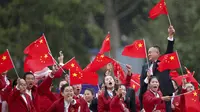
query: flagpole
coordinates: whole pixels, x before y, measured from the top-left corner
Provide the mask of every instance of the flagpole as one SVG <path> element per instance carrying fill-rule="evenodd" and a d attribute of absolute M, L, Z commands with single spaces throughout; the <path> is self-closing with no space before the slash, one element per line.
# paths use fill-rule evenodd
<path fill-rule="evenodd" d="M 50 57 L 52 57 L 54 61 L 65 74 L 66 72 L 64 70 L 57 62 L 51 54 L 51 53 L 48 54 L 52 56 Z"/>
<path fill-rule="evenodd" d="M 71 73 L 70 75 L 70 69 L 68 70 L 69 72 L 69 80 L 68 81 L 70 87 L 70 77 Z"/>
<path fill-rule="evenodd" d="M 148 70 L 149 68 L 149 62 L 147 54 L 146 47 L 145 39 L 143 39 L 144 43 L 145 51 L 147 64 L 148 66 Z"/>
<path fill-rule="evenodd" d="M 177 50 L 176 52 L 178 59 L 180 67 L 180 69 L 183 76 L 183 71 L 181 63 L 179 57 Z"/>
<path fill-rule="evenodd" d="M 12 59 L 8 49 L 7 50 L 8 54 L 11 60 L 13 66 L 16 74 L 18 78 L 20 78 L 15 66 Z"/>
<path fill-rule="evenodd" d="M 167 14 L 168 20 L 171 27 L 171 24 L 172 26 L 171 21 L 169 14 Z"/>
<path fill-rule="evenodd" d="M 50 49 L 45 35 L 44 36 L 44 32 L 43 34 L 44 38 L 47 44 L 48 49 L 50 52 L 52 54 Z"/>

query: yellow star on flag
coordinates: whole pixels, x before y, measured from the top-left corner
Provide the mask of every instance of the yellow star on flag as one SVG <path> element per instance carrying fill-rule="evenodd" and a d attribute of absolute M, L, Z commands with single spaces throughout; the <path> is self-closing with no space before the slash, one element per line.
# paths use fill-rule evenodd
<path fill-rule="evenodd" d="M 106 38 L 106 41 L 109 41 L 110 39 L 111 38 Z"/>
<path fill-rule="evenodd" d="M 140 43 L 139 42 L 138 47 L 142 47 L 144 45 Z"/>
<path fill-rule="evenodd" d="M 75 73 L 73 73 L 73 77 L 77 77 L 77 74 Z"/>
<path fill-rule="evenodd" d="M 48 56 L 49 55 L 45 54 L 44 58 L 48 58 Z"/>
<path fill-rule="evenodd" d="M 104 55 L 103 54 L 99 57 L 104 58 Z"/>
<path fill-rule="evenodd" d="M 75 66 L 73 62 L 71 65 L 71 67 L 74 67 Z"/>
<path fill-rule="evenodd" d="M 174 60 L 174 56 L 170 56 L 170 60 Z"/>
<path fill-rule="evenodd" d="M 197 92 L 194 92 L 193 95 L 196 96 L 197 96 Z"/>
<path fill-rule="evenodd" d="M 4 56 L 2 58 L 3 61 L 7 59 L 6 58 L 8 57 Z"/>
<path fill-rule="evenodd" d="M 40 42 L 41 45 L 43 42 L 42 38 L 39 42 Z"/>

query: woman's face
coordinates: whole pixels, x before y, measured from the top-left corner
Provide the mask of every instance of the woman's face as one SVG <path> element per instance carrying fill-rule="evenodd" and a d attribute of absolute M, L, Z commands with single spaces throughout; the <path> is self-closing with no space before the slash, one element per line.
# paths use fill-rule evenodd
<path fill-rule="evenodd" d="M 186 87 L 187 92 L 190 92 L 195 90 L 194 86 L 190 83 L 188 83 L 187 82 Z"/>
<path fill-rule="evenodd" d="M 122 97 L 125 97 L 126 95 L 126 87 L 123 85 L 121 85 L 122 93 Z"/>
<path fill-rule="evenodd" d="M 93 100 L 93 96 L 91 91 L 87 90 L 85 90 L 84 94 L 84 98 L 86 101 L 87 102 L 91 102 Z"/>
<path fill-rule="evenodd" d="M 112 89 L 114 87 L 115 83 L 113 77 L 108 75 L 109 76 L 105 76 L 104 80 L 105 78 L 105 85 L 108 89 Z"/>
<path fill-rule="evenodd" d="M 150 89 L 155 92 L 157 92 L 159 88 L 159 83 L 157 79 L 158 78 L 154 78 L 150 81 L 149 85 Z"/>

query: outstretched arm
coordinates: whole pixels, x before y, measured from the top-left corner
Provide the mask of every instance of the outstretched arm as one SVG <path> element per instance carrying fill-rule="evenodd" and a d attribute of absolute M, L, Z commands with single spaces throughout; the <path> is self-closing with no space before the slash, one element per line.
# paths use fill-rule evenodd
<path fill-rule="evenodd" d="M 165 53 L 165 54 L 172 53 L 173 52 L 174 44 L 174 37 L 173 37 L 175 32 L 175 28 L 174 30 L 173 26 L 169 26 L 168 31 L 168 36 L 169 34 L 168 41 L 167 49 Z"/>

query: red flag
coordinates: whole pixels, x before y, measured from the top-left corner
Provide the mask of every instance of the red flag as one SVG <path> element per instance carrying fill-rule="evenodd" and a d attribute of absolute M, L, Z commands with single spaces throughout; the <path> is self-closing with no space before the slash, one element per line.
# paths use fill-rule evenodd
<path fill-rule="evenodd" d="M 185 101 L 185 112 L 200 112 L 199 104 L 200 106 L 198 91 L 196 90 L 192 92 L 184 95 Z"/>
<path fill-rule="evenodd" d="M 166 5 L 165 0 L 160 0 L 160 2 L 159 2 L 150 10 L 149 14 L 149 18 L 154 19 L 158 16 L 162 14 L 168 15 L 168 13 Z"/>
<path fill-rule="evenodd" d="M 179 74 L 176 70 L 172 70 L 171 72 L 170 70 L 170 76 L 173 77 L 178 77 L 179 75 Z"/>
<path fill-rule="evenodd" d="M 9 54 L 9 51 L 7 50 L 2 54 L 0 54 L 0 74 L 4 72 L 13 68 L 14 68 L 13 63 L 12 65 L 12 60 Z"/>
<path fill-rule="evenodd" d="M 175 53 L 172 53 L 164 55 L 158 59 L 161 61 L 158 66 L 158 70 L 161 72 L 165 70 L 173 70 L 179 68 L 180 68 L 180 63 L 178 57 L 177 52 L 173 52 Z"/>
<path fill-rule="evenodd" d="M 24 53 L 25 54 L 32 56 L 35 56 L 46 53 L 50 53 L 47 42 L 44 35 L 41 36 L 41 37 L 33 42 L 28 46 L 25 48 Z"/>
<path fill-rule="evenodd" d="M 140 86 L 140 84 L 135 81 L 131 79 L 130 85 L 135 91 L 136 92 L 139 90 Z"/>
<path fill-rule="evenodd" d="M 146 58 L 146 50 L 144 42 L 144 40 L 137 40 L 133 42 L 133 44 L 125 46 L 124 50 L 122 51 L 122 55 L 131 57 L 136 58 Z"/>
<path fill-rule="evenodd" d="M 83 75 L 82 70 L 78 63 L 77 62 L 74 57 L 64 65 L 63 64 L 63 68 L 69 70 L 70 74 L 69 72 L 70 76 L 70 85 L 81 84 L 83 83 L 82 79 L 83 81 Z"/>
<path fill-rule="evenodd" d="M 54 65 L 54 60 L 52 56 L 48 53 L 43 53 L 45 54 L 40 54 L 39 56 L 39 53 L 37 57 L 33 57 L 28 55 L 25 60 L 24 65 L 24 71 L 26 72 L 30 71 L 34 73 L 34 72 L 39 71 L 45 68 L 45 67 Z"/>
<path fill-rule="evenodd" d="M 125 74 L 125 73 L 121 66 L 118 62 L 114 61 L 112 62 L 113 66 L 114 71 L 113 69 L 115 77 L 119 78 L 119 79 L 123 85 L 124 82 L 125 84 L 125 77 L 126 79 Z"/>
<path fill-rule="evenodd" d="M 103 67 L 109 63 L 113 61 L 112 59 L 108 57 L 103 54 L 98 54 L 92 62 L 88 65 L 87 66 L 85 69 L 87 71 L 95 72 L 99 70 L 99 69 Z"/>
<path fill-rule="evenodd" d="M 91 72 L 83 70 L 83 83 L 85 84 L 98 85 L 98 74 L 94 72 Z"/>
<path fill-rule="evenodd" d="M 102 44 L 102 46 L 99 53 L 102 54 L 106 52 L 110 51 L 111 48 L 110 45 L 111 47 L 110 42 L 110 33 L 108 33 L 104 40 Z"/>

